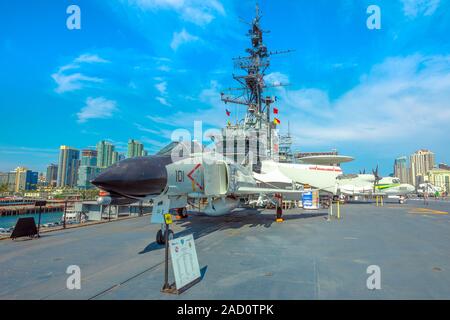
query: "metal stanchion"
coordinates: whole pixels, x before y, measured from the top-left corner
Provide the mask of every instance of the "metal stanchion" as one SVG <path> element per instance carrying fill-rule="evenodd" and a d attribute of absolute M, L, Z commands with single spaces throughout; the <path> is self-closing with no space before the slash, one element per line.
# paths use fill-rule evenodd
<path fill-rule="evenodd" d="M 165 230 L 164 234 L 165 248 L 165 253 L 164 280 L 164 284 L 161 290 L 162 292 L 167 293 L 173 294 L 178 293 L 176 287 L 169 284 L 169 242 L 170 224 L 172 224 L 172 219 L 170 214 L 165 214 L 164 217 L 164 224 Z"/>
<path fill-rule="evenodd" d="M 338 198 L 337 205 L 337 218 L 339 219 L 341 218 L 340 211 L 340 201 Z"/>
<path fill-rule="evenodd" d="M 327 221 L 330 221 L 332 216 L 333 216 L 333 200 L 331 197 L 330 202 L 329 208 Z"/>
<path fill-rule="evenodd" d="M 169 256 L 169 231 L 169 227 L 165 222 L 165 232 L 164 236 L 165 240 L 165 269 L 164 282 L 163 291 L 171 289 L 168 278 L 169 268 L 169 262 L 168 264 Z"/>
<path fill-rule="evenodd" d="M 40 229 L 41 221 L 42 209 L 42 205 L 40 205 L 39 208 L 39 214 L 38 223 L 37 236 L 39 239 L 40 235 Z"/>
<path fill-rule="evenodd" d="M 65 202 L 64 208 L 63 223 L 63 229 L 66 229 L 66 219 L 67 203 L 67 199 Z"/>

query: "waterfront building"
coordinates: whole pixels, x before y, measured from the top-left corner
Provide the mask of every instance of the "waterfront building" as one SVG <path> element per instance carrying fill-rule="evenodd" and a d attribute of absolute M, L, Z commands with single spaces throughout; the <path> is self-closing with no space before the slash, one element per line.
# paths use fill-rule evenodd
<path fill-rule="evenodd" d="M 410 183 L 417 187 L 420 184 L 424 182 L 427 175 L 429 171 L 433 169 L 435 165 L 435 154 L 428 150 L 423 149 L 417 151 L 410 156 Z"/>
<path fill-rule="evenodd" d="M 19 167 L 15 169 L 15 186 L 14 191 L 17 192 L 25 191 L 30 190 L 36 190 L 37 185 L 38 181 L 38 172 L 33 172 L 24 167 Z"/>
<path fill-rule="evenodd" d="M 1 172 L 0 175 L 0 186 L 6 186 L 6 190 L 9 192 L 11 192 L 15 190 L 15 177 L 16 173 L 14 172 Z"/>
<path fill-rule="evenodd" d="M 112 164 L 114 164 L 118 162 L 119 160 L 119 153 L 116 151 L 114 151 L 112 155 Z"/>
<path fill-rule="evenodd" d="M 9 191 L 13 191 L 15 190 L 16 182 L 16 172 L 14 171 L 12 171 L 8 173 L 8 189 Z"/>
<path fill-rule="evenodd" d="M 77 188 L 85 190 L 94 188 L 91 182 L 101 171 L 101 169 L 97 167 L 98 156 L 98 152 L 95 150 L 82 150 L 81 164 L 78 170 Z"/>
<path fill-rule="evenodd" d="M 440 169 L 433 169 L 429 171 L 428 172 L 428 182 L 437 187 L 439 187 L 445 192 L 448 194 L 450 191 L 450 170 Z"/>
<path fill-rule="evenodd" d="M 84 150 L 83 151 L 82 149 L 80 166 L 97 166 L 97 158 L 98 152 L 95 150 L 90 150 L 86 149 Z"/>
<path fill-rule="evenodd" d="M 130 139 L 128 143 L 128 158 L 132 158 L 144 156 L 144 145 L 138 141 L 131 139 Z"/>
<path fill-rule="evenodd" d="M 68 187 L 74 187 L 77 182 L 77 176 L 79 164 L 79 160 L 80 154 L 79 150 L 66 146 L 61 146 L 60 151 L 58 168 L 57 183 L 57 187 L 61 188 Z"/>
<path fill-rule="evenodd" d="M 400 179 L 401 183 L 409 183 L 409 174 L 407 164 L 407 156 L 403 156 L 396 159 L 394 165 L 394 176 Z"/>
<path fill-rule="evenodd" d="M 113 163 L 113 154 L 115 150 L 115 146 L 110 143 L 106 141 L 99 141 L 96 146 L 97 150 L 97 167 L 102 168 L 106 168 L 110 167 Z"/>
<path fill-rule="evenodd" d="M 46 180 L 47 186 L 52 188 L 56 187 L 57 183 L 58 169 L 58 165 L 56 164 L 51 164 L 47 167 L 46 176 Z"/>
<path fill-rule="evenodd" d="M 448 170 L 450 170 L 450 165 L 448 165 L 444 163 L 440 163 L 438 166 L 439 169 Z"/>
<path fill-rule="evenodd" d="M 84 190 L 93 189 L 94 187 L 91 183 L 91 182 L 101 172 L 101 169 L 95 166 L 80 166 L 78 172 L 78 176 L 77 187 L 80 189 Z"/>

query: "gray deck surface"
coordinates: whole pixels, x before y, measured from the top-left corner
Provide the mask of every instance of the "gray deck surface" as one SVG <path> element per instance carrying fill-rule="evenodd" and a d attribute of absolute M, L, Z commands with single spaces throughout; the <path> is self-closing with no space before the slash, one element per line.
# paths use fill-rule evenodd
<path fill-rule="evenodd" d="M 298 209 L 285 211 L 286 222 L 275 224 L 273 211 L 258 212 L 250 210 L 219 218 L 191 215 L 189 219 L 174 224 L 174 231 L 179 235 L 194 233 L 200 266 L 205 271 L 202 281 L 180 296 L 165 295 L 160 292 L 163 281 L 163 248 L 153 242 L 158 226 L 150 225 L 148 216 L 144 217 L 46 234 L 39 240 L 0 241 L 0 299 L 273 299 L 450 299 L 450 214 L 450 202 L 430 200 L 430 204 L 426 207 L 422 201 L 409 201 L 405 206 L 389 202 L 381 209 L 370 203 L 350 204 L 341 207 L 343 220 L 326 221 L 327 210 L 308 212 Z M 70 265 L 79 265 L 82 273 L 82 290 L 66 290 L 66 268 Z M 369 291 L 366 286 L 367 275 L 366 270 L 369 265 L 378 265 L 381 269 L 381 290 Z"/>

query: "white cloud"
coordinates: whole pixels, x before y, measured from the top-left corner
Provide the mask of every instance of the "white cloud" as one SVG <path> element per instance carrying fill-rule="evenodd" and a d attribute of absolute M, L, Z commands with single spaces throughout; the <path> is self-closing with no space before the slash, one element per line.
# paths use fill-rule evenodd
<path fill-rule="evenodd" d="M 58 93 L 63 93 L 73 91 L 80 89 L 88 83 L 99 83 L 103 82 L 103 79 L 99 78 L 86 76 L 80 73 L 76 73 L 68 75 L 59 72 L 52 75 L 52 77 L 56 83 L 58 87 L 54 90 Z"/>
<path fill-rule="evenodd" d="M 103 97 L 93 98 L 91 97 L 87 99 L 86 104 L 77 114 L 79 123 L 83 123 L 91 119 L 104 119 L 111 118 L 116 111 L 118 110 L 116 101 L 108 100 Z"/>
<path fill-rule="evenodd" d="M 171 104 L 165 99 L 167 98 L 161 97 L 156 97 L 155 99 L 161 104 L 167 106 L 169 106 L 170 108 Z"/>
<path fill-rule="evenodd" d="M 169 114 L 164 117 L 148 116 L 147 118 L 156 123 L 165 124 L 170 124 L 172 127 L 189 128 L 193 127 L 195 121 L 201 121 L 205 124 L 218 127 L 222 127 L 226 124 L 225 113 L 226 105 L 221 100 L 219 88 L 219 83 L 216 81 L 211 81 L 209 88 L 203 89 L 196 100 L 208 107 L 205 109 L 198 109 L 187 112 L 183 111 L 179 111 L 175 113 Z M 193 100 L 193 98 L 189 96 L 188 100 Z"/>
<path fill-rule="evenodd" d="M 109 63 L 109 61 L 102 58 L 95 54 L 91 54 L 87 53 L 88 54 L 83 54 L 74 60 L 77 63 Z"/>
<path fill-rule="evenodd" d="M 169 66 L 165 65 L 160 65 L 162 66 L 158 66 L 157 69 L 157 70 L 165 72 L 169 72 L 171 69 Z"/>
<path fill-rule="evenodd" d="M 193 23 L 201 26 L 209 24 L 215 19 L 216 15 L 225 15 L 225 10 L 222 4 L 216 0 L 128 0 L 129 4 L 137 6 L 143 10 L 173 10 L 185 21 Z"/>
<path fill-rule="evenodd" d="M 267 86 L 278 86 L 282 84 L 287 84 L 289 81 L 289 77 L 286 75 L 279 72 L 275 72 L 268 74 L 265 78 L 265 82 Z"/>
<path fill-rule="evenodd" d="M 88 76 L 80 72 L 72 73 L 68 72 L 71 71 L 80 69 L 83 64 L 104 63 L 110 62 L 102 58 L 97 55 L 91 54 L 83 54 L 76 58 L 70 63 L 66 65 L 60 67 L 57 72 L 51 75 L 51 76 L 57 85 L 55 92 L 59 93 L 63 93 L 77 90 L 81 89 L 85 86 L 90 84 L 103 82 L 102 78 Z"/>
<path fill-rule="evenodd" d="M 166 95 L 167 93 L 167 83 L 168 82 L 165 81 L 161 82 L 155 85 L 155 87 L 159 92 L 162 95 Z"/>
<path fill-rule="evenodd" d="M 172 41 L 170 45 L 173 50 L 177 50 L 181 45 L 191 42 L 198 41 L 199 37 L 189 34 L 184 28 L 181 32 L 174 32 Z"/>
<path fill-rule="evenodd" d="M 440 0 L 401 0 L 403 4 L 403 8 L 405 16 L 411 17 L 413 18 L 418 16 L 419 15 L 423 15 L 427 16 L 431 15 L 436 11 L 440 4 Z"/>
<path fill-rule="evenodd" d="M 383 145 L 389 143 L 404 144 L 411 143 L 416 145 L 421 141 L 444 141 L 450 134 L 448 123 L 450 122 L 450 56 L 432 56 L 412 55 L 414 56 L 388 58 L 382 63 L 373 67 L 369 73 L 362 77 L 359 84 L 335 100 L 330 100 L 327 92 L 313 88 L 290 91 L 280 87 L 280 116 L 284 126 L 289 121 L 297 143 L 302 146 L 330 146 L 338 144 L 358 142 Z"/>

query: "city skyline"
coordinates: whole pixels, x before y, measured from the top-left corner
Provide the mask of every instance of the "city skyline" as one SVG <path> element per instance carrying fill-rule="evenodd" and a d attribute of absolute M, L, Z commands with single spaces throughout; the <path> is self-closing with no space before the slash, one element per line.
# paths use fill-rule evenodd
<path fill-rule="evenodd" d="M 254 10 L 254 2 L 207 0 L 203 2 L 187 1 L 184 9 L 169 1 L 74 1 L 82 8 L 82 30 L 68 30 L 65 25 L 67 4 L 47 0 L 25 4 L 29 10 L 22 10 L 24 3 L 20 0 L 13 3 L 0 3 L 0 15 L 6 26 L 0 32 L 0 50 L 3 75 L 0 79 L 1 101 L 7 115 L 0 120 L 5 138 L 0 143 L 0 171 L 9 171 L 18 166 L 25 166 L 41 172 L 56 159 L 61 144 L 86 148 L 103 137 L 116 146 L 118 152 L 127 153 L 127 142 L 129 135 L 146 144 L 150 155 L 170 142 L 170 134 L 177 128 L 193 129 L 193 120 L 203 120 L 205 129 L 226 126 L 225 107 L 220 101 L 220 91 L 232 85 L 233 57 L 244 54 L 246 25 L 239 22 L 239 16 L 249 20 Z M 274 89 L 272 93 L 279 97 L 278 107 L 282 133 L 286 132 L 289 119 L 296 149 L 303 152 L 338 149 L 340 153 L 355 157 L 356 161 L 342 166 L 347 173 L 374 168 L 378 165 L 383 176 L 392 173 L 393 158 L 424 148 L 432 150 L 437 154 L 436 162 L 449 162 L 450 83 L 448 79 L 450 68 L 450 5 L 449 1 L 418 1 L 414 0 L 378 1 L 382 16 L 381 30 L 368 30 L 366 25 L 368 1 L 297 1 L 274 2 L 260 1 L 263 14 L 262 26 L 272 31 L 266 38 L 271 50 L 288 48 L 296 51 L 282 59 L 274 59 L 267 78 L 271 82 L 291 83 L 289 87 Z M 230 106 L 231 120 L 242 115 L 242 110 Z M 30 139 L 30 130 L 37 130 L 41 139 Z M 18 123 L 29 130 L 17 130 Z"/>

